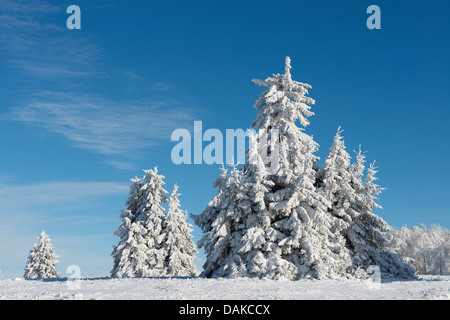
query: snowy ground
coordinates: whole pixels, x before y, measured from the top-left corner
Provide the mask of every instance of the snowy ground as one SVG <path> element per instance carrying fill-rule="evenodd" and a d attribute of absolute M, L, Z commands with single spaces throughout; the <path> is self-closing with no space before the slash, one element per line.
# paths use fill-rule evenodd
<path fill-rule="evenodd" d="M 114 300 L 133 299 L 158 300 L 162 299 L 217 300 L 277 300 L 300 299 L 432 299 L 441 299 L 450 300 L 450 276 L 424 276 L 415 281 L 384 280 L 378 287 L 365 281 L 314 281 L 310 280 L 294 281 L 284 281 L 241 279 L 166 278 L 165 279 L 149 278 L 120 279 L 114 278 L 94 278 L 82 279 L 77 283 L 64 280 L 51 280 L 43 281 L 16 279 L 0 280 L 0 299 L 17 300 L 39 299 L 43 300 L 64 299 L 95 299 Z"/>

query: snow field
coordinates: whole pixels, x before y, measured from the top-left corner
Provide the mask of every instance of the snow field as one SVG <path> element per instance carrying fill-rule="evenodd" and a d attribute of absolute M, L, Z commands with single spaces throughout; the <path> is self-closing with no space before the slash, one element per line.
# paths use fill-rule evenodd
<path fill-rule="evenodd" d="M 412 281 L 388 280 L 384 279 L 378 288 L 363 280 L 348 280 L 344 281 L 328 280 L 301 280 L 297 281 L 277 280 L 260 280 L 243 278 L 235 279 L 177 278 L 91 278 L 79 279 L 78 290 L 71 290 L 66 279 L 33 280 L 13 279 L 0 280 L 0 300 L 186 300 L 318 300 L 450 300 L 449 286 L 450 282 L 450 276 L 421 276 L 418 280 Z"/>

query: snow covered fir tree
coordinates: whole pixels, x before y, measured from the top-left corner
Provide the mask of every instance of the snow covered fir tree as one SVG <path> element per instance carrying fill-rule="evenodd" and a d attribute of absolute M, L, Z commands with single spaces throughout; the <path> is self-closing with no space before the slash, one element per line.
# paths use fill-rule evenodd
<path fill-rule="evenodd" d="M 51 244 L 51 240 L 43 229 L 40 234 L 37 238 L 38 242 L 34 246 L 32 250 L 30 251 L 27 264 L 25 268 L 24 277 L 26 279 L 34 279 L 55 278 L 60 277 L 55 267 L 59 262 L 57 259 L 59 256 L 55 252 L 53 245 Z"/>
<path fill-rule="evenodd" d="M 365 270 L 372 265 L 376 265 L 380 267 L 381 272 L 402 276 L 412 277 L 414 273 L 412 269 L 394 254 L 388 251 L 388 245 L 391 227 L 381 218 L 373 213 L 373 209 L 382 207 L 375 202 L 376 198 L 384 189 L 375 184 L 375 168 L 372 163 L 368 169 L 365 181 L 363 177 L 365 169 L 365 157 L 360 148 L 356 158 L 356 163 L 350 164 L 351 157 L 347 152 L 340 127 L 336 134 L 329 154 L 325 160 L 323 167 L 318 173 L 318 191 L 332 203 L 328 211 L 336 219 L 336 229 L 344 236 L 347 248 L 352 260 L 354 272 L 361 268 Z"/>
<path fill-rule="evenodd" d="M 126 203 L 126 209 L 121 211 L 122 223 L 114 234 L 120 238 L 119 244 L 114 247 L 112 254 L 114 261 L 111 275 L 119 277 L 149 277 L 172 276 L 194 276 L 199 273 L 195 268 L 194 263 L 196 251 L 194 242 L 192 241 L 190 225 L 186 221 L 187 215 L 181 211 L 176 186 L 170 198 L 167 197 L 167 192 L 163 187 L 164 183 L 164 176 L 158 174 L 157 167 L 153 170 L 144 170 L 145 174 L 143 178 L 134 178 L 130 187 L 129 197 Z M 169 207 L 167 216 L 163 205 L 169 201 Z"/>
<path fill-rule="evenodd" d="M 366 277 L 365 268 L 373 263 L 379 265 L 382 271 L 405 277 L 411 277 L 415 274 L 398 256 L 386 251 L 384 242 L 388 225 L 371 211 L 379 206 L 374 202 L 381 189 L 374 182 L 375 168 L 369 167 L 365 181 L 363 181 L 364 159 L 360 153 L 356 164 L 351 164 L 339 131 L 322 170 L 316 165 L 319 159 L 315 154 L 320 146 L 304 131 L 313 113 L 310 108 L 316 101 L 306 96 L 311 85 L 291 80 L 291 60 L 287 56 L 284 75 L 277 74 L 264 80 L 253 80 L 256 84 L 267 88 L 256 102 L 257 116 L 251 127 L 257 132 L 250 136 L 251 143 L 266 153 L 249 150 L 247 162 L 239 169 L 234 166 L 229 174 L 224 167 L 214 185 L 219 191 L 200 215 L 191 215 L 204 234 L 198 245 L 205 250 L 206 258 L 203 275 L 207 277 L 248 277 L 296 280 L 306 278 L 327 279 Z M 275 141 L 276 147 L 268 140 Z"/>
<path fill-rule="evenodd" d="M 196 255 L 198 252 L 192 238 L 192 227 L 186 220 L 188 216 L 187 212 L 180 209 L 180 202 L 178 198 L 180 195 L 178 192 L 178 187 L 176 184 L 169 199 L 168 210 L 165 220 L 164 229 L 165 237 L 162 247 L 166 255 L 165 264 L 166 274 L 172 276 L 197 276 L 198 272 L 194 264 Z"/>

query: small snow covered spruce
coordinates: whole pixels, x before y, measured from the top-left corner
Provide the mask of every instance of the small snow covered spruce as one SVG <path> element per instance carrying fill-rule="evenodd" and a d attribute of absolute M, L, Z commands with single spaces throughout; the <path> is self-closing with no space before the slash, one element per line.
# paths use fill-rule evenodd
<path fill-rule="evenodd" d="M 382 207 L 376 202 L 377 196 L 385 189 L 379 187 L 374 181 L 377 179 L 375 175 L 377 172 L 373 162 L 367 169 L 367 174 L 363 186 L 363 200 L 361 204 L 361 214 L 358 220 L 358 224 L 355 231 L 360 233 L 360 240 L 365 241 L 358 251 L 358 246 L 355 246 L 354 252 L 359 255 L 360 263 L 364 266 L 371 264 L 376 265 L 380 267 L 381 272 L 408 279 L 416 278 L 415 270 L 406 263 L 404 257 L 388 250 L 391 235 L 390 231 L 392 228 L 380 217 L 373 213 L 373 209 Z"/>
<path fill-rule="evenodd" d="M 137 178 L 133 179 L 128 199 L 126 203 L 127 209 L 121 211 L 122 222 L 115 234 L 120 237 L 119 243 L 112 252 L 114 263 L 110 276 L 125 277 L 152 277 L 190 275 L 198 274 L 192 262 L 196 253 L 195 246 L 189 246 L 186 233 L 190 232 L 189 226 L 186 222 L 182 223 L 182 217 L 176 216 L 179 212 L 174 212 L 179 203 L 177 198 L 178 194 L 173 194 L 169 205 L 170 217 L 166 216 L 163 204 L 168 201 L 167 192 L 164 188 L 164 176 L 158 174 L 157 167 L 153 170 L 144 170 L 145 176 L 141 179 Z M 177 250 L 175 246 L 179 244 L 180 239 L 184 239 L 185 250 Z M 184 232 L 175 238 L 171 232 Z M 168 245 L 168 240 L 173 242 Z"/>
<path fill-rule="evenodd" d="M 55 278 L 60 277 L 55 268 L 55 267 L 59 262 L 57 259 L 59 256 L 55 253 L 54 248 L 49 237 L 47 235 L 44 230 L 42 230 L 39 237 L 37 237 L 38 241 L 30 252 L 28 257 L 28 261 L 25 269 L 24 278 L 27 279 L 34 279 Z"/>

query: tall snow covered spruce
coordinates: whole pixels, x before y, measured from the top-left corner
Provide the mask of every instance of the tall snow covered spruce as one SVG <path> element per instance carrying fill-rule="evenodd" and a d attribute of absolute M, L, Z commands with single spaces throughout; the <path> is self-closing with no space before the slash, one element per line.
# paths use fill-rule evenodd
<path fill-rule="evenodd" d="M 194 221 L 207 233 L 198 246 L 204 246 L 207 259 L 205 266 L 205 275 L 210 277 L 221 276 L 245 276 L 276 279 L 283 278 L 292 280 L 302 278 L 336 278 L 346 274 L 347 270 L 351 265 L 346 252 L 344 238 L 338 233 L 334 232 L 335 219 L 326 212 L 331 203 L 316 191 L 315 182 L 316 177 L 315 164 L 319 159 L 314 154 L 318 149 L 317 143 L 300 128 L 296 125 L 297 120 L 303 128 L 309 124 L 307 118 L 313 115 L 309 106 L 315 103 L 313 99 L 305 96 L 311 87 L 307 84 L 293 81 L 290 72 L 291 67 L 289 56 L 286 60 L 285 75 L 278 74 L 263 80 L 253 80 L 257 85 L 269 87 L 254 104 L 259 113 L 251 126 L 257 130 L 257 141 L 263 141 L 262 135 L 275 131 L 279 133 L 278 137 L 268 137 L 277 141 L 278 155 L 277 170 L 266 171 L 265 168 L 274 166 L 268 157 L 252 163 L 247 162 L 241 170 L 242 181 L 238 186 L 221 188 L 218 198 L 212 201 L 201 215 L 194 217 Z M 254 191 L 254 181 L 260 181 L 258 197 L 248 197 Z M 271 145 L 260 146 L 267 149 L 267 155 L 271 153 Z M 228 180 L 232 186 L 235 179 L 231 174 Z"/>
<path fill-rule="evenodd" d="M 413 275 L 399 257 L 385 250 L 384 242 L 388 225 L 371 211 L 379 206 L 374 201 L 382 189 L 373 183 L 375 171 L 371 166 L 363 183 L 364 155 L 359 153 L 355 165 L 351 163 L 339 130 L 323 169 L 317 167 L 318 157 L 313 154 L 318 150 L 318 145 L 304 129 L 309 123 L 308 118 L 314 114 L 311 110 L 314 100 L 306 96 L 310 85 L 292 80 L 290 58 L 287 56 L 284 75 L 277 74 L 264 80 L 252 80 L 258 85 L 268 87 L 253 106 L 259 111 L 252 125 L 257 134 L 250 133 L 250 144 L 259 148 L 249 148 L 247 162 L 238 170 L 234 167 L 230 174 L 223 167 L 221 174 L 214 184 L 218 189 L 217 195 L 200 215 L 191 215 L 204 234 L 198 245 L 204 248 L 206 256 L 203 275 L 207 277 L 250 277 L 294 280 L 304 278 L 326 279 L 361 277 L 367 276 L 364 269 L 373 264 L 378 265 L 383 272 L 409 277 Z"/>
<path fill-rule="evenodd" d="M 184 215 L 179 208 L 178 194 L 173 194 L 169 203 L 170 218 L 164 212 L 163 204 L 168 202 L 167 192 L 163 187 L 164 183 L 164 176 L 158 174 L 157 167 L 153 170 L 144 170 L 145 175 L 142 179 L 134 178 L 130 187 L 129 197 L 126 203 L 127 209 L 121 211 L 122 223 L 114 234 L 120 237 L 118 246 L 114 246 L 112 254 L 114 261 L 111 276 L 124 277 L 190 276 L 198 273 L 192 263 L 195 257 L 195 245 L 189 243 L 189 225 L 183 219 Z M 186 246 L 182 249 L 177 249 L 177 244 Z M 184 232 L 175 236 L 171 232 Z M 184 243 L 178 243 L 183 239 Z"/>
<path fill-rule="evenodd" d="M 55 268 L 55 267 L 59 262 L 57 259 L 59 256 L 55 253 L 54 248 L 49 237 L 47 235 L 43 229 L 38 237 L 38 241 L 30 252 L 25 270 L 24 277 L 26 279 L 34 279 L 53 278 L 60 277 Z"/>
<path fill-rule="evenodd" d="M 127 209 L 121 211 L 121 215 L 120 216 L 122 220 L 121 224 L 114 234 L 120 238 L 118 246 L 114 246 L 112 254 L 114 261 L 111 273 L 112 276 L 124 277 L 122 276 L 132 277 L 138 274 L 142 268 L 142 267 L 138 261 L 145 260 L 145 257 L 139 257 L 146 249 L 142 237 L 138 235 L 138 232 L 141 228 L 140 224 L 135 222 L 138 214 L 138 207 L 140 207 L 140 201 L 142 201 L 141 188 L 143 184 L 143 178 L 141 179 L 136 177 L 131 180 L 132 184 L 130 187 L 129 197 L 126 202 Z"/>

